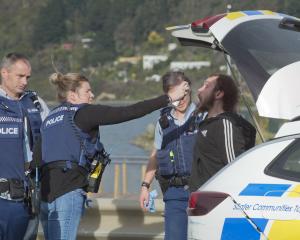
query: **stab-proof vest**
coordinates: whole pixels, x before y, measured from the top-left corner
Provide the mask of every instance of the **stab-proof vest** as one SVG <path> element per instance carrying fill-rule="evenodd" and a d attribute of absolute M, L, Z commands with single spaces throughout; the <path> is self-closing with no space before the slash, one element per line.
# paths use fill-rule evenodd
<path fill-rule="evenodd" d="M 41 114 L 41 106 L 38 100 L 36 93 L 31 91 L 27 91 L 21 98 L 20 100 L 24 110 L 24 112 L 29 122 L 27 123 L 29 128 L 32 131 L 29 131 L 29 137 L 28 135 L 31 150 L 33 149 L 33 145 L 36 143 L 40 136 L 40 128 L 42 123 Z"/>
<path fill-rule="evenodd" d="M 11 100 L 5 97 L 0 96 L 0 149 L 1 153 L 0 170 L 0 178 L 15 179 L 24 180 L 25 177 L 24 172 L 25 155 L 24 136 L 24 117 L 28 118 L 27 128 L 28 138 L 30 142 L 30 148 L 32 149 L 33 145 L 40 134 L 39 130 L 41 125 L 41 120 L 40 111 L 34 104 L 31 98 L 34 93 L 30 92 L 26 92 L 19 100 Z"/>
<path fill-rule="evenodd" d="M 189 176 L 191 171 L 191 167 L 193 155 L 193 149 L 195 141 L 195 137 L 197 132 L 197 128 L 196 125 L 202 120 L 199 116 L 192 113 L 184 124 L 180 126 L 176 125 L 174 119 L 170 113 L 171 109 L 167 108 L 162 110 L 161 114 L 160 123 L 162 130 L 162 144 L 161 149 L 157 151 L 157 155 L 158 167 L 159 175 L 164 176 Z M 165 118 L 166 123 L 162 125 L 161 118 Z"/>
<path fill-rule="evenodd" d="M 42 139 L 42 154 L 43 164 L 59 161 L 74 162 L 82 166 L 86 166 L 88 164 L 87 159 L 89 156 L 89 154 L 94 155 L 97 143 L 95 138 L 92 138 L 89 134 L 85 133 L 75 125 L 74 120 L 75 113 L 82 107 L 86 104 L 76 105 L 72 105 L 65 103 L 52 110 L 48 116 L 44 121 L 42 125 L 41 131 Z"/>

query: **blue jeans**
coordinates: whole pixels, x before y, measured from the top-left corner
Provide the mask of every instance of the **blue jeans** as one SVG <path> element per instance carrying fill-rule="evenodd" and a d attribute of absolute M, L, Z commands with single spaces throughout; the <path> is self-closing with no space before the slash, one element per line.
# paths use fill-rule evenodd
<path fill-rule="evenodd" d="M 0 198 L 0 240 L 22 240 L 25 234 L 29 219 L 28 209 L 27 208 L 23 202 L 17 202 Z"/>
<path fill-rule="evenodd" d="M 165 205 L 165 240 L 187 240 L 187 215 L 186 211 L 188 204 L 189 192 L 182 187 L 169 187 L 165 193 L 163 198 Z"/>
<path fill-rule="evenodd" d="M 86 193 L 81 189 L 77 189 L 67 193 L 59 197 L 50 203 L 44 202 L 42 200 L 41 207 L 41 211 L 40 216 L 45 238 L 47 240 L 58 239 L 71 240 L 76 239 L 76 236 L 81 217 L 83 213 L 86 196 Z"/>

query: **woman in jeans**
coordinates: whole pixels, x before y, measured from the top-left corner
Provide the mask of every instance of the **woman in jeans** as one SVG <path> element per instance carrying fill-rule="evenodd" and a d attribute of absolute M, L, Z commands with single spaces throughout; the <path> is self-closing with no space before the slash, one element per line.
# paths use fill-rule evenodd
<path fill-rule="evenodd" d="M 88 79 L 82 75 L 75 73 L 69 73 L 64 75 L 60 73 L 55 73 L 50 76 L 50 82 L 56 87 L 58 99 L 61 104 L 57 107 L 53 109 L 43 123 L 41 129 L 41 142 L 35 152 L 36 159 L 42 159 L 41 164 L 41 220 L 44 232 L 45 239 L 76 239 L 77 230 L 84 207 L 86 194 L 89 160 L 87 156 L 87 148 L 94 147 L 98 139 L 99 125 L 106 125 L 119 123 L 141 117 L 153 111 L 166 106 L 172 102 L 183 98 L 188 90 L 188 84 L 184 82 L 167 95 L 163 95 L 152 99 L 139 102 L 130 106 L 116 107 L 101 105 L 95 105 L 91 104 L 94 96 L 91 89 Z"/>

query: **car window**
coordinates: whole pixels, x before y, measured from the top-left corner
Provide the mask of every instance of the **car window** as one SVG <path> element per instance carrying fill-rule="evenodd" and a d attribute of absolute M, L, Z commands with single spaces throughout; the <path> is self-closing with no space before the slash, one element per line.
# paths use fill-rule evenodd
<path fill-rule="evenodd" d="M 243 76 L 252 82 L 252 86 L 248 86 L 254 90 L 257 88 L 262 88 L 262 87 L 270 76 L 279 69 L 292 63 L 300 60 L 300 32 L 293 31 L 279 28 L 280 19 L 260 19 L 242 23 L 235 28 L 223 39 L 222 44 L 230 55 L 234 60 L 241 72 Z"/>
<path fill-rule="evenodd" d="M 265 173 L 269 175 L 285 179 L 296 181 L 300 181 L 300 139 L 297 139 L 280 154 L 277 158 L 272 161 L 270 165 L 266 167 Z"/>

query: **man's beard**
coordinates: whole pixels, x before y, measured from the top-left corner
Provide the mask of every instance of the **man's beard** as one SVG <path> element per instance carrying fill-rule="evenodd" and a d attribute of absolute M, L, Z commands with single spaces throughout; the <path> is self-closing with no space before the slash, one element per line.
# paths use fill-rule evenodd
<path fill-rule="evenodd" d="M 199 97 L 199 99 L 200 101 L 198 106 L 199 112 L 205 112 L 209 111 L 212 106 L 213 106 L 215 98 L 214 100 L 214 93 L 214 92 L 210 94 L 212 95 L 209 95 L 207 99 L 202 102 L 201 101 Z"/>

